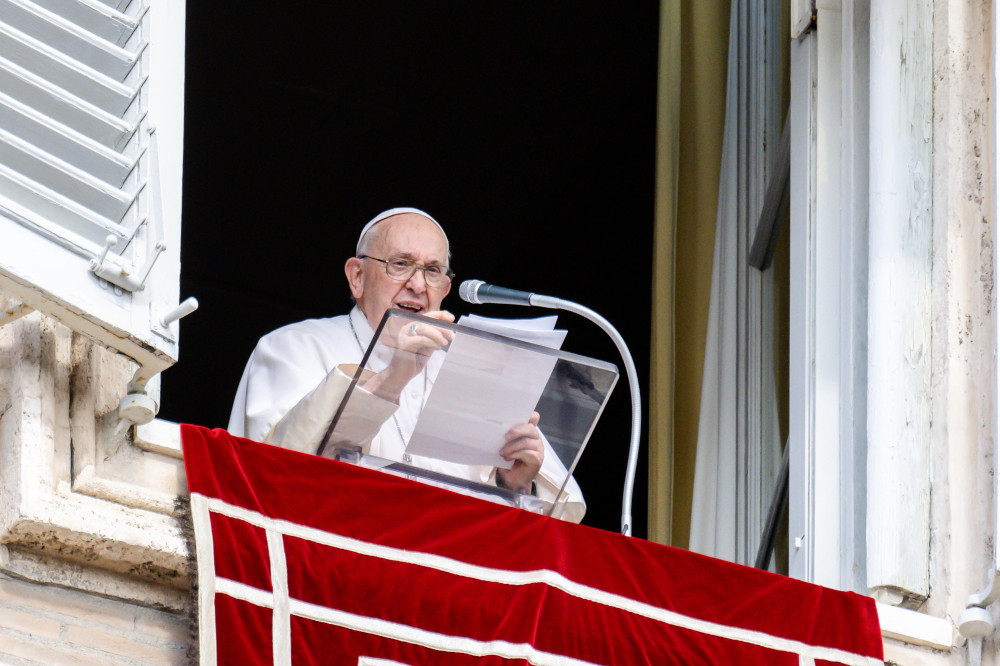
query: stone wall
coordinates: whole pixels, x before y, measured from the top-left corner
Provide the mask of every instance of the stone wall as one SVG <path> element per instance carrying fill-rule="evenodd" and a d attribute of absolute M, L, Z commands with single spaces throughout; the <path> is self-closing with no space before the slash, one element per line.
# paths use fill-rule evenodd
<path fill-rule="evenodd" d="M 186 487 L 177 426 L 158 422 L 135 429 L 117 417 L 118 402 L 135 370 L 133 361 L 100 347 L 49 317 L 35 312 L 0 327 L 0 664 L 190 664 L 195 654 L 192 551 L 184 521 Z"/>
<path fill-rule="evenodd" d="M 0 573 L 0 663 L 16 666 L 23 664 L 78 664 L 82 665 L 187 664 L 193 661 L 193 638 L 188 615 L 109 598 L 56 584 L 45 584 Z M 53 574 L 60 567 L 54 564 Z"/>

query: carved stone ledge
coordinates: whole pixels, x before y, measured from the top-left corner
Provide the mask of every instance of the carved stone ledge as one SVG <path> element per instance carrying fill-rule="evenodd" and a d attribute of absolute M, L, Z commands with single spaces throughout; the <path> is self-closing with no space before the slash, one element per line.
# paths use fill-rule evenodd
<path fill-rule="evenodd" d="M 0 567 L 10 574 L 46 583 L 66 585 L 113 597 L 180 610 L 184 609 L 192 579 L 190 536 L 185 524 L 187 490 L 179 444 L 179 427 L 161 422 L 142 431 L 142 447 L 135 446 L 131 430 L 117 418 L 117 405 L 136 367 L 133 361 L 93 343 L 45 315 L 32 313 L 0 327 L 0 542 L 8 551 L 0 560 Z"/>
<path fill-rule="evenodd" d="M 181 614 L 193 614 L 196 609 L 196 601 L 190 590 L 150 583 L 140 578 L 70 562 L 62 558 L 47 556 L 38 552 L 13 546 L 7 547 L 0 546 L 0 570 L 16 578 L 47 585 L 53 585 L 82 591 L 108 598 L 140 603 L 145 606 Z"/>

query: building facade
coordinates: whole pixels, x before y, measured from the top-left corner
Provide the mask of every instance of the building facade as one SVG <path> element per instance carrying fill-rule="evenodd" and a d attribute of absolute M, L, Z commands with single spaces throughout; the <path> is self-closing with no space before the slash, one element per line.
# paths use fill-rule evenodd
<path fill-rule="evenodd" d="M 712 510 L 715 555 L 747 563 L 757 544 L 785 438 L 789 448 L 788 574 L 831 587 L 874 595 L 879 605 L 888 662 L 903 664 L 1000 663 L 995 634 L 1000 565 L 996 478 L 998 391 L 995 275 L 997 124 L 994 7 L 979 0 L 926 0 L 890 6 L 875 2 L 733 2 L 723 9 L 730 18 L 730 94 L 730 201 L 735 225 L 732 266 L 719 272 L 736 285 L 733 353 L 742 374 L 712 380 L 734 384 L 732 407 L 720 406 L 716 420 L 732 426 L 733 477 L 706 477 L 709 491 L 723 499 Z M 177 425 L 155 419 L 158 374 L 178 358 L 178 318 L 191 309 L 179 302 L 184 3 L 177 0 L 0 0 L 0 447 L 0 663 L 188 664 L 196 658 L 190 536 L 185 520 L 185 479 Z M 768 280 L 745 268 L 770 188 L 781 176 L 778 136 L 787 129 L 788 341 L 784 383 L 761 380 L 783 354 L 768 351 Z M 680 113 L 662 111 L 659 222 L 677 237 Z M 663 0 L 662 107 L 683 103 L 670 91 L 686 61 L 680 37 L 688 8 Z M 651 503 L 670 506 L 663 492 L 679 452 L 667 436 L 654 438 Z M 650 533 L 669 542 L 671 511 L 651 511 Z M 673 402 L 654 402 L 654 419 L 670 422 Z M 768 425 L 767 414 L 785 409 L 786 426 Z M 767 391 L 789 394 L 782 409 Z M 659 396 L 684 390 L 671 384 Z"/>

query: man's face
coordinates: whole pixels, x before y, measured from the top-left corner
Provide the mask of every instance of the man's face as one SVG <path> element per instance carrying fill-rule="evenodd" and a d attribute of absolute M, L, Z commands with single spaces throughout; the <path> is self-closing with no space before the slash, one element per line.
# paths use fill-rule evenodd
<path fill-rule="evenodd" d="M 450 290 L 450 283 L 442 287 L 427 286 L 423 271 L 417 269 L 408 280 L 396 280 L 389 277 L 383 263 L 370 259 L 350 258 L 346 263 L 345 270 L 352 293 L 372 328 L 377 326 L 386 310 L 393 307 L 422 314 L 440 309 L 442 300 Z M 410 259 L 422 266 L 434 264 L 447 266 L 447 245 L 444 235 L 434 223 L 419 214 L 405 213 L 386 218 L 371 230 L 377 235 L 365 254 L 385 260 L 402 257 Z"/>

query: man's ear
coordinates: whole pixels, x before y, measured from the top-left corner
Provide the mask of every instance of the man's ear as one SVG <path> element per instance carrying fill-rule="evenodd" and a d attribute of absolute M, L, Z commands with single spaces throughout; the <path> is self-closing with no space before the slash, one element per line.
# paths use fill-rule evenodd
<path fill-rule="evenodd" d="M 356 257 L 351 257 L 346 261 L 344 269 L 347 280 L 352 294 L 355 300 L 360 299 L 363 293 L 363 277 L 364 265 L 362 260 Z"/>

